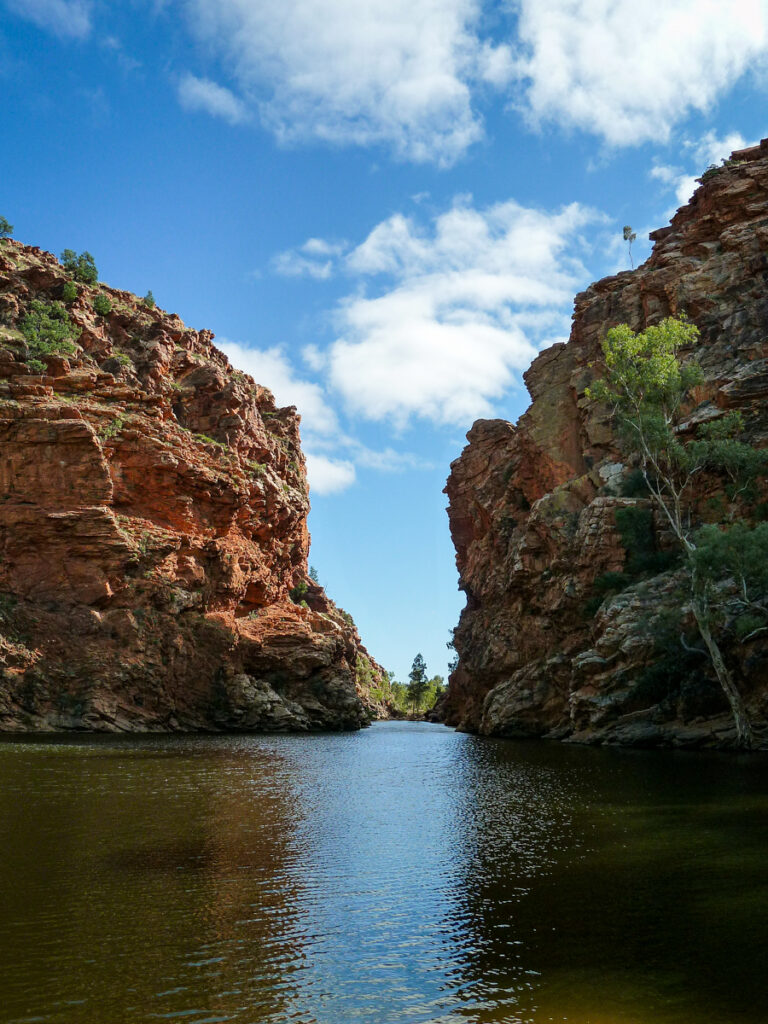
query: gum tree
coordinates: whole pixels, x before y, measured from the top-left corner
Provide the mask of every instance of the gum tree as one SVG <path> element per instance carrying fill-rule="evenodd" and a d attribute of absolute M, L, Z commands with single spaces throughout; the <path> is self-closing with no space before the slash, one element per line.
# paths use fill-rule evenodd
<path fill-rule="evenodd" d="M 681 551 L 688 581 L 691 610 L 709 660 L 731 708 L 740 746 L 751 747 L 754 737 L 745 705 L 713 632 L 713 625 L 731 626 L 739 636 L 738 620 L 751 615 L 752 628 L 739 638 L 748 639 L 768 621 L 766 593 L 768 574 L 740 573 L 734 557 L 737 551 L 743 567 L 768 544 L 768 531 L 735 520 L 741 502 L 767 467 L 767 454 L 737 439 L 743 425 L 740 415 L 731 413 L 699 429 L 695 437 L 687 440 L 683 428 L 684 413 L 692 388 L 702 380 L 702 370 L 694 359 L 682 363 L 677 353 L 697 344 L 699 330 L 684 318 L 669 318 L 637 334 L 624 323 L 608 331 L 602 344 L 606 375 L 587 390 L 588 398 L 610 405 L 626 449 L 637 457 L 649 496 L 668 524 Z M 701 528 L 693 518 L 692 483 L 703 471 L 722 473 L 727 500 L 720 523 Z M 743 612 L 726 613 L 740 600 Z"/>

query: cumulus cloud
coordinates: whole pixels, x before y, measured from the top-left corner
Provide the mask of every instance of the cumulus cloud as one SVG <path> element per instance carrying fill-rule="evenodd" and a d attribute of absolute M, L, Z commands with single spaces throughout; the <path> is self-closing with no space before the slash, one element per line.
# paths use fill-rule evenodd
<path fill-rule="evenodd" d="M 711 165 L 719 165 L 723 159 L 728 159 L 733 151 L 745 148 L 755 143 L 748 143 L 739 132 L 731 132 L 723 137 L 718 137 L 714 131 L 709 131 L 697 140 L 685 139 L 678 151 L 687 158 L 686 162 L 688 166 L 656 164 L 649 172 L 651 177 L 659 181 L 669 190 L 674 191 L 678 206 L 687 203 L 698 186 L 697 178 Z"/>
<path fill-rule="evenodd" d="M 472 105 L 472 89 L 484 83 L 498 88 L 509 80 L 513 70 L 510 47 L 481 38 L 477 30 L 483 0 L 324 0 L 296 0 L 288 5 L 282 0 L 185 0 L 191 26 L 207 43 L 213 43 L 227 60 L 242 90 L 250 95 L 265 124 L 283 141 L 318 139 L 331 143 L 386 144 L 402 159 L 451 165 L 482 133 L 482 122 Z"/>
<path fill-rule="evenodd" d="M 750 68 L 764 64 L 768 42 L 768 4 L 763 0 L 666 0 L 642 4 L 634 0 L 518 0 L 519 11 L 517 76 L 525 92 L 521 104 L 535 122 L 551 120 L 602 135 L 609 144 L 626 145 L 668 138 L 673 126 L 694 110 L 705 111 Z"/>
<path fill-rule="evenodd" d="M 333 459 L 326 456 L 308 452 L 306 456 L 307 473 L 311 491 L 321 495 L 328 495 L 341 492 L 353 484 L 356 478 L 355 466 L 347 460 Z"/>
<path fill-rule="evenodd" d="M 90 34 L 92 26 L 90 0 L 6 0 L 7 5 L 11 11 L 63 38 L 83 39 Z"/>
<path fill-rule="evenodd" d="M 192 111 L 202 111 L 233 124 L 243 123 L 249 116 L 247 106 L 228 89 L 206 78 L 199 78 L 190 74 L 185 74 L 178 83 L 178 92 L 179 100 L 183 108 Z"/>
<path fill-rule="evenodd" d="M 309 238 L 300 248 L 287 250 L 276 255 L 272 261 L 272 267 L 275 272 L 284 276 L 307 276 L 320 280 L 331 278 L 336 266 L 337 257 L 346 249 L 346 243 L 333 243 L 317 238 Z"/>
<path fill-rule="evenodd" d="M 329 382 L 353 413 L 374 420 L 389 420 L 401 429 L 415 416 L 441 424 L 466 424 L 478 416 L 492 414 L 494 402 L 501 398 L 542 346 L 567 335 L 567 325 L 574 288 L 590 277 L 577 254 L 585 247 L 579 231 L 599 215 L 575 203 L 553 213 L 526 208 L 512 201 L 477 210 L 465 197 L 426 228 L 399 214 L 379 224 L 346 258 L 346 269 L 361 279 L 370 279 L 374 295 L 362 290 L 349 295 L 336 311 L 340 333 L 323 357 Z M 319 353 L 314 349 L 307 355 L 319 367 Z"/>

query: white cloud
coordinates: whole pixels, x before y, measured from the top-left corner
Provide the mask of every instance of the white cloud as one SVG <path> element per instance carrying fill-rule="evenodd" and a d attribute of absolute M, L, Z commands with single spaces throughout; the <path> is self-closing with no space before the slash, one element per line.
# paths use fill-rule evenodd
<path fill-rule="evenodd" d="M 739 132 L 731 132 L 723 137 L 718 137 L 714 131 L 709 131 L 697 140 L 686 139 L 679 147 L 678 152 L 685 157 L 688 168 L 676 165 L 655 165 L 649 172 L 651 177 L 659 181 L 670 190 L 674 190 L 677 204 L 681 206 L 688 202 L 699 184 L 698 179 L 707 168 L 712 165 L 720 166 L 722 159 L 728 159 L 733 151 L 743 149 L 754 143 L 748 143 Z"/>
<path fill-rule="evenodd" d="M 333 243 L 317 238 L 309 238 L 300 248 L 287 250 L 276 255 L 272 260 L 272 267 L 275 272 L 284 276 L 308 276 L 319 280 L 330 279 L 336 268 L 336 260 L 346 247 L 346 243 Z"/>
<path fill-rule="evenodd" d="M 91 19 L 91 0 L 5 0 L 10 10 L 43 28 L 47 29 L 64 38 L 85 38 L 90 34 L 92 26 Z"/>
<path fill-rule="evenodd" d="M 249 115 L 246 105 L 228 89 L 208 79 L 186 74 L 180 80 L 178 84 L 179 101 L 184 109 L 195 111 L 203 111 L 233 124 L 241 123 L 247 120 Z"/>
<path fill-rule="evenodd" d="M 212 42 L 226 59 L 242 90 L 250 95 L 265 124 L 283 141 L 318 139 L 331 143 L 386 144 L 402 159 L 451 165 L 483 133 L 480 118 L 472 107 L 472 87 L 482 83 L 498 87 L 508 81 L 512 72 L 511 49 L 482 40 L 476 32 L 483 0 L 296 0 L 185 0 L 191 27 L 205 42 Z"/>
<path fill-rule="evenodd" d="M 705 111 L 749 69 L 764 64 L 768 45 L 768 3 L 764 0 L 664 0 L 643 3 L 636 0 L 519 0 L 519 55 L 516 72 L 524 89 L 523 107 L 535 122 L 552 120 L 601 135 L 612 145 L 627 145 L 667 139 L 673 126 L 694 110 Z"/>
<path fill-rule="evenodd" d="M 228 357 L 234 366 L 250 374 L 256 382 L 270 389 L 278 405 L 295 405 L 302 417 L 302 435 L 332 435 L 338 432 L 339 426 L 336 414 L 330 406 L 320 385 L 297 377 L 288 358 L 280 347 L 264 349 L 251 348 L 226 339 L 218 339 L 218 346 Z"/>
<path fill-rule="evenodd" d="M 338 308 L 339 335 L 324 357 L 330 385 L 341 394 L 349 410 L 371 420 L 389 420 L 401 428 L 413 417 L 422 417 L 440 424 L 466 424 L 478 416 L 493 414 L 493 404 L 516 382 L 515 374 L 529 365 L 540 344 L 565 334 L 574 288 L 590 277 L 579 258 L 585 244 L 579 232 L 599 215 L 574 203 L 553 214 L 526 208 L 512 201 L 478 210 L 466 198 L 435 219 L 429 231 L 398 214 L 379 224 L 346 259 L 347 270 L 356 276 L 374 276 L 381 290 L 372 296 L 361 290 L 347 297 Z M 319 355 L 314 349 L 306 354 L 319 367 Z"/>
<path fill-rule="evenodd" d="M 345 490 L 355 482 L 356 474 L 354 465 L 349 461 L 330 458 L 322 455 L 308 453 L 306 455 L 307 473 L 311 491 L 321 495 L 328 495 Z"/>

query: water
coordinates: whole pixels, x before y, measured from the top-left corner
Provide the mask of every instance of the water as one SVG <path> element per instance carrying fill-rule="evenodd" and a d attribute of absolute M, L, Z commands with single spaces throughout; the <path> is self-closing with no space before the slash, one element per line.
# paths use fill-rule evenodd
<path fill-rule="evenodd" d="M 305 737 L 72 738 L 55 742 L 0 741 L 0 1019 L 1 1023 L 131 1024 L 142 1022 L 269 1024 L 397 1024 L 489 1022 L 595 1024 L 761 1024 L 768 1021 L 768 764 L 764 759 L 598 750 L 477 739 L 425 724 L 383 723 L 358 734 Z"/>

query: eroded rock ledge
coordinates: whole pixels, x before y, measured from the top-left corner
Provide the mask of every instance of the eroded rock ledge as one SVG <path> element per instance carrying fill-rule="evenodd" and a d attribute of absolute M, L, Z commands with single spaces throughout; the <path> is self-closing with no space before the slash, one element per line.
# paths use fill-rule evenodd
<path fill-rule="evenodd" d="M 354 681 L 358 657 L 368 657 L 351 620 L 307 579 L 308 495 L 295 408 L 276 408 L 270 392 L 233 367 L 213 345 L 211 332 L 188 329 L 177 316 L 149 307 L 134 295 L 101 285 L 81 286 L 67 312 L 80 331 L 74 355 L 48 357 L 45 372 L 34 374 L 19 326 L 32 301 L 58 301 L 69 276 L 51 254 L 7 240 L 0 248 L 0 730 L 292 730 L 357 728 L 369 721 L 376 709 Z M 112 312 L 97 316 L 92 303 L 99 292 L 109 298 Z"/>
<path fill-rule="evenodd" d="M 469 444 L 452 466 L 446 490 L 460 582 L 468 600 L 454 638 L 460 658 L 441 712 L 446 723 L 487 734 L 649 745 L 731 746 L 736 738 L 725 701 L 703 658 L 693 664 L 670 656 L 661 664 L 652 621 L 674 597 L 674 571 L 646 579 L 603 601 L 592 617 L 587 612 L 598 576 L 623 570 L 626 558 L 614 518 L 617 507 L 643 500 L 625 496 L 632 467 L 626 464 L 608 423 L 585 399 L 585 389 L 600 370 L 600 341 L 607 329 L 624 321 L 637 330 L 684 311 L 702 332 L 698 355 L 706 376 L 695 415 L 711 419 L 735 408 L 744 414 L 745 439 L 764 447 L 768 438 L 768 142 L 733 155 L 731 163 L 708 174 L 690 202 L 675 215 L 670 226 L 653 233 L 654 252 L 640 268 L 601 280 L 576 297 L 571 339 L 540 354 L 524 377 L 533 403 L 515 427 L 504 421 L 477 421 L 468 435 Z M 768 706 L 768 642 L 762 637 L 727 651 L 764 746 Z M 701 508 L 712 495 L 704 485 L 697 498 Z M 656 531 L 663 547 L 663 525 L 656 519 Z"/>

